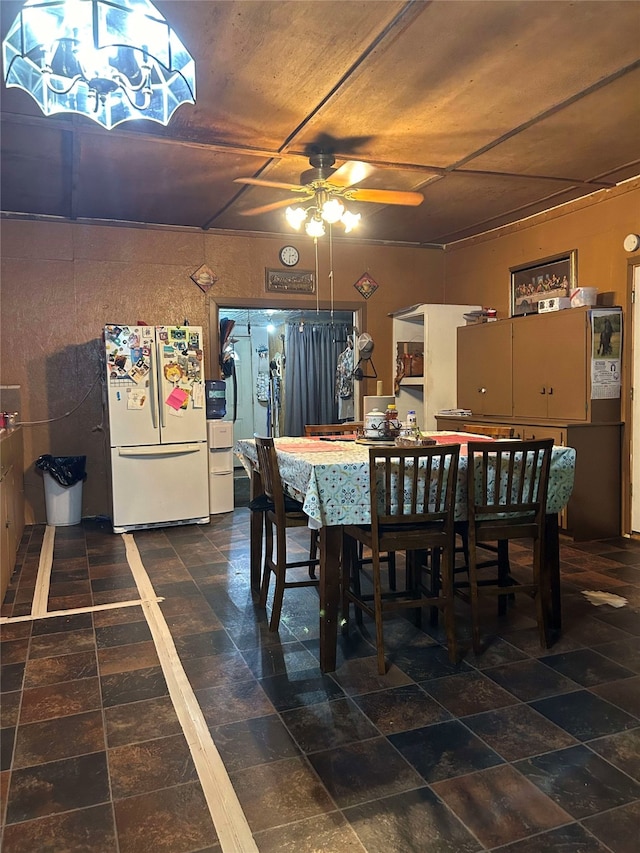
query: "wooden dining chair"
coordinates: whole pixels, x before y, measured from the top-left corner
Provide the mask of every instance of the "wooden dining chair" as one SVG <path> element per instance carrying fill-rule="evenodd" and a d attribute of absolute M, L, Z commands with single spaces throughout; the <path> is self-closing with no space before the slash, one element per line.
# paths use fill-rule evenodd
<path fill-rule="evenodd" d="M 468 582 L 455 581 L 455 592 L 471 605 L 473 649 L 476 654 L 481 652 L 480 613 L 480 598 L 486 596 L 498 597 L 500 614 L 506 613 L 507 597 L 514 593 L 524 593 L 535 598 L 540 644 L 546 648 L 550 645 L 551 582 L 544 553 L 546 504 L 553 439 L 491 443 L 469 441 L 467 463 L 469 571 Z M 503 554 L 499 554 L 497 577 L 483 578 L 478 560 L 478 549 L 488 542 L 506 542 L 514 538 L 531 538 L 533 542 L 532 581 L 528 583 L 519 583 L 513 578 Z"/>
<path fill-rule="evenodd" d="M 319 563 L 316 550 L 306 560 L 292 561 L 287 560 L 287 529 L 299 527 L 307 527 L 309 519 L 303 510 L 302 504 L 284 493 L 273 439 L 256 436 L 255 440 L 258 459 L 258 467 L 262 480 L 264 491 L 262 506 L 265 522 L 265 556 L 259 600 L 259 606 L 266 607 L 271 575 L 275 575 L 275 585 L 269 631 L 278 631 L 284 593 L 287 588 L 311 586 L 318 586 L 318 580 L 311 576 L 311 572 Z M 291 581 L 287 579 L 287 571 L 306 567 L 310 574 L 309 579 Z M 315 531 L 313 531 L 311 551 L 319 540 Z M 274 540 L 276 548 L 274 559 Z"/>
<path fill-rule="evenodd" d="M 512 439 L 514 435 L 514 428 L 509 426 L 488 424 L 461 424 L 461 431 L 478 435 L 482 435 L 496 439 Z M 509 560 L 508 551 L 508 541 L 504 540 L 495 545 L 487 543 L 483 544 L 483 549 L 497 556 L 478 563 L 478 568 L 484 568 L 495 567 Z M 458 572 L 468 571 L 469 560 L 468 547 L 468 525 L 466 521 L 456 522 L 456 535 L 460 537 L 460 544 L 456 546 L 456 553 L 462 553 L 464 557 L 464 566 L 457 567 Z"/>
<path fill-rule="evenodd" d="M 322 436 L 337 436 L 347 434 L 354 434 L 359 430 L 363 430 L 363 422 L 347 422 L 335 424 L 306 424 L 304 428 L 305 437 Z"/>
<path fill-rule="evenodd" d="M 456 661 L 457 649 L 454 616 L 453 568 L 454 552 L 454 504 L 460 445 L 435 447 L 395 448 L 371 448 L 369 454 L 370 506 L 371 525 L 346 525 L 343 534 L 342 599 L 343 633 L 348 633 L 349 603 L 356 605 L 356 614 L 362 611 L 375 620 L 378 672 L 385 674 L 383 618 L 388 611 L 403 608 L 418 609 L 425 605 L 436 606 L 443 612 L 450 659 Z M 415 554 L 427 549 L 437 549 L 442 553 L 441 584 L 437 596 L 430 596 L 420 582 Z M 406 552 L 407 580 L 405 591 L 383 589 L 380 554 L 385 551 L 390 554 L 400 551 Z M 360 576 L 362 565 L 358 558 L 357 543 L 361 543 L 371 550 L 373 593 L 363 593 Z"/>
<path fill-rule="evenodd" d="M 486 424 L 476 424 L 478 423 L 469 424 L 463 423 L 460 427 L 461 431 L 494 438 L 497 439 L 512 439 L 514 435 L 514 427 L 500 425 Z"/>

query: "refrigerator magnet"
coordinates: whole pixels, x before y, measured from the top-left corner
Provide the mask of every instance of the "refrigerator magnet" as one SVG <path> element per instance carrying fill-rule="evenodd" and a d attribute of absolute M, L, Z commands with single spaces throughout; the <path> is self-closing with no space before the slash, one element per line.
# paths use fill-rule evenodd
<path fill-rule="evenodd" d="M 190 395 L 184 389 L 178 388 L 174 388 L 165 400 L 166 405 L 170 407 L 173 410 L 177 410 L 183 407 L 186 403 Z"/>
<path fill-rule="evenodd" d="M 192 392 L 193 408 L 203 408 L 204 404 L 204 389 L 202 383 L 197 382 L 192 385 Z"/>
<path fill-rule="evenodd" d="M 132 410 L 140 410 L 144 408 L 147 396 L 146 392 L 140 389 L 128 389 L 127 404 L 127 409 Z"/>
<path fill-rule="evenodd" d="M 164 375 L 166 379 L 170 382 L 176 383 L 183 377 L 184 373 L 181 367 L 175 362 L 168 363 L 164 367 Z"/>

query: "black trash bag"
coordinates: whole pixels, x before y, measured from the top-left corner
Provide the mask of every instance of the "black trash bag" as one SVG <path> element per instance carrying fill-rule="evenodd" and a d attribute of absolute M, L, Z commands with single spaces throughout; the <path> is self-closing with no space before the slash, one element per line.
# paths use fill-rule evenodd
<path fill-rule="evenodd" d="M 69 487 L 81 481 L 85 481 L 87 477 L 85 470 L 86 460 L 86 456 L 77 456 L 55 457 L 49 454 L 40 456 L 37 460 L 35 464 L 38 469 L 49 472 L 52 477 L 62 486 Z"/>

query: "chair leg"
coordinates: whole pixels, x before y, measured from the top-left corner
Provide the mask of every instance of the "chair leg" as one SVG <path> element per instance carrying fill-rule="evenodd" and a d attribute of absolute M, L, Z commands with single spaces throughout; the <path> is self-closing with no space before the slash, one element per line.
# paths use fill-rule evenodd
<path fill-rule="evenodd" d="M 497 548 L 498 560 L 498 586 L 509 587 L 510 567 L 508 553 L 508 540 L 498 540 Z M 505 616 L 507 612 L 508 601 L 514 598 L 513 593 L 506 593 L 498 596 L 498 616 Z"/>
<path fill-rule="evenodd" d="M 478 582 L 476 560 L 476 547 L 474 542 L 469 550 L 469 588 L 471 609 L 472 631 L 472 639 L 473 649 L 475 654 L 481 654 L 481 649 L 480 618 L 479 611 Z"/>
<path fill-rule="evenodd" d="M 275 567 L 276 580 L 272 606 L 272 612 L 269 627 L 269 632 L 276 632 L 279 626 L 285 586 L 286 576 L 286 531 L 279 529 L 277 531 L 277 553 Z"/>
<path fill-rule="evenodd" d="M 359 549 L 353 541 L 351 552 L 351 583 L 354 594 L 359 598 L 362 596 L 360 570 L 361 572 L 361 553 L 362 543 L 358 543 Z M 354 610 L 355 618 L 357 626 L 361 629 L 363 625 L 363 615 L 360 607 L 355 606 Z"/>
<path fill-rule="evenodd" d="M 454 568 L 453 564 L 455 557 L 455 551 L 451 552 L 445 550 L 443 554 L 442 567 L 442 591 L 446 601 L 444 608 L 444 618 L 449 658 L 452 663 L 456 665 L 458 656 L 457 649 L 457 639 L 455 621 L 454 586 Z"/>
<path fill-rule="evenodd" d="M 437 548 L 433 548 L 428 553 L 431 564 L 430 577 L 430 596 L 434 598 L 438 597 L 440 593 L 441 563 L 441 549 Z M 430 617 L 429 621 L 431 626 L 437 626 L 439 618 L 439 607 L 434 605 L 430 607 Z"/>
<path fill-rule="evenodd" d="M 372 563 L 373 567 L 374 599 L 374 605 L 377 655 L 378 672 L 383 676 L 386 672 L 386 665 L 384 647 L 383 624 L 382 595 L 380 572 L 380 564 L 379 553 L 374 550 Z"/>
<path fill-rule="evenodd" d="M 537 585 L 536 601 L 538 628 L 541 648 L 550 648 L 552 641 L 550 626 L 551 622 L 551 581 L 548 571 L 548 567 L 544 558 L 544 543 L 537 539 L 534 543 L 534 581 Z"/>
<path fill-rule="evenodd" d="M 351 576 L 354 570 L 354 563 L 352 554 L 355 543 L 351 537 L 344 535 L 343 538 L 341 575 L 342 595 L 341 612 L 342 619 L 341 623 L 343 635 L 348 635 L 349 627 L 349 610 L 350 602 L 347 593 L 351 585 Z"/>
<path fill-rule="evenodd" d="M 269 589 L 273 553 L 273 528 L 265 513 L 265 553 L 258 606 L 262 608 L 266 607 L 267 598 Z"/>
<path fill-rule="evenodd" d="M 388 570 L 389 586 L 392 591 L 396 591 L 397 587 L 396 583 L 396 569 L 395 552 L 388 552 Z"/>
<path fill-rule="evenodd" d="M 407 551 L 405 554 L 406 578 L 406 592 L 414 594 L 420 590 L 420 567 L 419 552 L 415 551 Z M 418 595 L 416 608 L 414 612 L 414 623 L 419 629 L 422 624 L 422 608 L 420 602 L 420 598 Z M 390 557 L 395 552 L 388 552 Z"/>

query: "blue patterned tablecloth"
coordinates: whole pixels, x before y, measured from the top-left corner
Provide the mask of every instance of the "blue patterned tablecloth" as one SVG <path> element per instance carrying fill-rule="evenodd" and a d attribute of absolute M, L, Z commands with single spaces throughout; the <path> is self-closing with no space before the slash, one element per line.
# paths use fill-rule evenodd
<path fill-rule="evenodd" d="M 370 524 L 369 487 L 369 447 L 354 442 L 330 441 L 312 449 L 317 440 L 306 438 L 283 437 L 275 439 L 281 478 L 288 492 L 303 503 L 304 510 L 316 527 L 349 524 Z M 547 504 L 547 514 L 558 513 L 566 506 L 573 490 L 576 452 L 573 448 L 553 446 Z M 466 478 L 467 456 L 460 455 L 455 514 L 456 520 L 464 520 L 466 516 Z M 236 442 L 235 452 L 248 469 L 257 463 L 257 456 L 254 439 L 247 439 Z M 460 433 L 460 441 L 465 444 L 472 436 Z"/>

